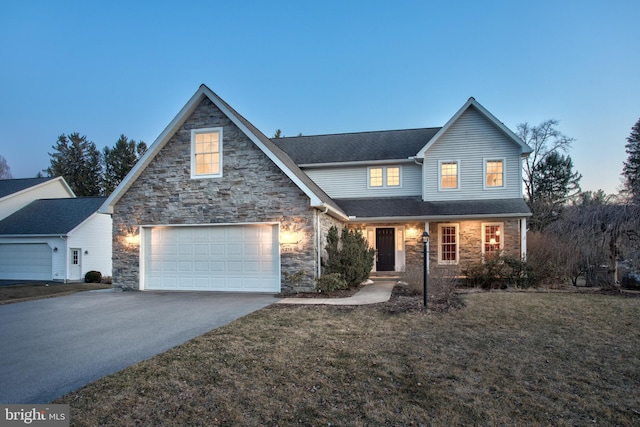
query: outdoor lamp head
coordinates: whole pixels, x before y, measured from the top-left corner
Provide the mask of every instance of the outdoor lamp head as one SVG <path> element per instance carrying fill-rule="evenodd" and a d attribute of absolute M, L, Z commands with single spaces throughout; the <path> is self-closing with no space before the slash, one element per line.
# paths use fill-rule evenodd
<path fill-rule="evenodd" d="M 425 243 L 427 243 L 429 240 L 429 233 L 426 231 L 424 231 L 422 235 L 423 241 Z"/>

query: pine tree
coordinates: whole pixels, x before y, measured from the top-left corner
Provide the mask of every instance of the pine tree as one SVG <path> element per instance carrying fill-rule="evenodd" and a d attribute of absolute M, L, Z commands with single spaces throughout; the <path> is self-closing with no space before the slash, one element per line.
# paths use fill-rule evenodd
<path fill-rule="evenodd" d="M 632 128 L 631 133 L 627 139 L 627 143 L 625 147 L 629 158 L 624 162 L 622 175 L 625 177 L 624 188 L 625 192 L 635 201 L 640 201 L 640 118 Z"/>
<path fill-rule="evenodd" d="M 107 196 L 116 188 L 144 153 L 147 148 L 146 144 L 141 141 L 136 143 L 134 139 L 129 140 L 125 135 L 121 135 L 113 148 L 107 147 L 103 148 L 104 170 L 103 191 Z"/>
<path fill-rule="evenodd" d="M 62 176 L 67 182 L 77 196 L 94 196 L 102 194 L 101 188 L 102 180 L 102 157 L 100 152 L 96 147 L 95 143 L 88 140 L 86 136 L 80 136 L 78 132 L 67 135 L 63 134 L 59 136 L 55 146 L 51 146 L 55 151 L 50 154 L 50 166 L 46 171 L 49 176 Z"/>

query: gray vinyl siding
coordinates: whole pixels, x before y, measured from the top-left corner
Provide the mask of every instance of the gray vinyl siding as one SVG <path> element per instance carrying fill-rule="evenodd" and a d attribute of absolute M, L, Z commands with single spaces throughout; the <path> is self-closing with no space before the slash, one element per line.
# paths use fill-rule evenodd
<path fill-rule="evenodd" d="M 422 193 L 421 182 L 421 166 L 416 164 L 403 164 L 399 165 L 387 165 L 381 166 L 377 165 L 373 167 L 401 167 L 401 187 L 368 188 L 368 165 L 359 166 L 304 169 L 304 172 L 332 198 L 338 199 L 349 198 L 399 197 L 414 196 L 420 197 Z"/>
<path fill-rule="evenodd" d="M 429 201 L 496 199 L 522 197 L 520 147 L 508 138 L 498 129 L 488 121 L 474 108 L 469 108 L 459 118 L 426 152 L 424 170 L 424 200 Z M 484 189 L 484 161 L 493 159 L 505 159 L 504 188 Z M 439 190 L 439 162 L 458 161 L 458 190 Z"/>

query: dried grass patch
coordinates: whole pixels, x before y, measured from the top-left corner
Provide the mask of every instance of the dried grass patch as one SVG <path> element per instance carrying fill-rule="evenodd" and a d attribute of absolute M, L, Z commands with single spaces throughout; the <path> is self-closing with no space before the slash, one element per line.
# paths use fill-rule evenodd
<path fill-rule="evenodd" d="M 112 287 L 108 284 L 84 283 L 70 283 L 66 284 L 60 283 L 46 283 L 34 283 L 5 286 L 0 286 L 0 304 L 4 304 L 16 302 L 22 302 L 30 300 L 64 295 L 82 291 L 102 289 L 107 289 Z"/>
<path fill-rule="evenodd" d="M 241 425 L 246 426 L 281 425 L 640 425 L 640 370 L 640 332 L 639 299 L 585 294 L 552 294 L 491 292 L 463 295 L 465 308 L 441 313 L 416 310 L 390 312 L 388 304 L 352 307 L 320 306 L 272 306 L 188 342 L 165 353 L 89 385 L 55 402 L 71 404 L 72 425 L 84 426 L 105 425 Z"/>

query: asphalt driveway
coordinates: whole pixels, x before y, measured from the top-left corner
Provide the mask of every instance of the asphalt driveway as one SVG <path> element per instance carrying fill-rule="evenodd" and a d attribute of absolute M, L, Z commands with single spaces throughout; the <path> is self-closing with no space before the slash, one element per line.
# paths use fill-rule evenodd
<path fill-rule="evenodd" d="M 0 306 L 0 403 L 46 403 L 99 378 L 118 371 L 140 361 L 151 357 L 210 330 L 227 324 L 242 316 L 276 302 L 274 296 L 261 294 L 239 294 L 188 292 L 135 292 L 89 291 L 66 296 Z"/>

